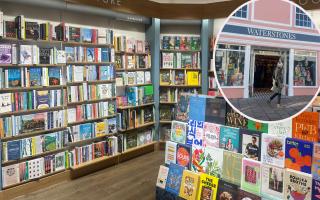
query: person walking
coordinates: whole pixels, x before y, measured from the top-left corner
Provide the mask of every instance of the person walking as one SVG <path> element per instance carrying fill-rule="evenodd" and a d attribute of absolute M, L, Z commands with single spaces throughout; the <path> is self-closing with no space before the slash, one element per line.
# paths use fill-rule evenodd
<path fill-rule="evenodd" d="M 281 97 L 281 93 L 283 86 L 283 63 L 281 58 L 280 58 L 277 64 L 277 66 L 275 70 L 274 69 L 273 78 L 273 85 L 271 89 L 274 92 L 272 96 L 269 98 L 268 103 L 272 103 L 271 102 L 276 96 L 278 96 L 277 106 L 279 109 L 280 105 Z"/>

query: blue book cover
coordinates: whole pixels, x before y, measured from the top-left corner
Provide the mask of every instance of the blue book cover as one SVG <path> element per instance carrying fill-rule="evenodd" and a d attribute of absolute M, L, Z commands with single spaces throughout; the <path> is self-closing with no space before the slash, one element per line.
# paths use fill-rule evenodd
<path fill-rule="evenodd" d="M 109 67 L 109 71 L 110 79 L 115 79 L 115 73 L 114 64 L 111 64 Z"/>
<path fill-rule="evenodd" d="M 7 144 L 7 151 L 8 161 L 15 160 L 16 160 L 20 159 L 21 155 L 21 140 L 16 140 L 12 141 L 8 141 Z"/>
<path fill-rule="evenodd" d="M 92 136 L 92 125 L 91 123 L 87 123 L 85 124 L 81 124 L 79 129 L 80 129 L 79 133 L 80 137 L 80 140 L 90 139 Z"/>
<path fill-rule="evenodd" d="M 183 173 L 184 167 L 180 166 L 176 164 L 171 163 L 169 166 L 169 170 L 166 185 L 166 189 L 167 191 L 172 193 L 176 195 L 179 195 L 180 187 Z"/>
<path fill-rule="evenodd" d="M 82 42 L 92 43 L 92 29 L 85 28 L 81 28 Z"/>
<path fill-rule="evenodd" d="M 189 119 L 200 121 L 205 121 L 205 117 L 204 113 L 206 113 L 206 97 L 204 96 L 190 96 L 189 105 L 190 105 L 189 108 L 190 109 L 189 114 Z"/>
<path fill-rule="evenodd" d="M 315 179 L 313 179 L 312 190 L 312 200 L 320 200 L 320 181 Z"/>
<path fill-rule="evenodd" d="M 75 56 L 74 47 L 65 47 L 65 51 L 66 59 L 67 62 L 75 62 Z"/>
<path fill-rule="evenodd" d="M 87 48 L 87 62 L 94 62 L 94 57 L 95 59 L 94 52 L 94 48 Z"/>
<path fill-rule="evenodd" d="M 191 168 L 191 154 L 192 156 L 191 146 L 183 144 L 179 144 L 178 142 L 176 152 L 176 164 L 177 164 L 190 170 Z"/>
<path fill-rule="evenodd" d="M 44 109 L 49 108 L 49 91 L 36 91 L 37 107 L 37 109 Z"/>
<path fill-rule="evenodd" d="M 58 67 L 50 67 L 48 70 L 49 81 L 49 85 L 60 85 L 60 79 L 61 69 Z"/>
<path fill-rule="evenodd" d="M 111 134 L 116 133 L 117 131 L 117 118 L 111 118 L 109 119 L 108 120 L 108 133 Z"/>
<path fill-rule="evenodd" d="M 101 48 L 101 61 L 104 62 L 109 62 L 110 61 L 109 50 L 108 48 Z"/>
<path fill-rule="evenodd" d="M 234 152 L 239 153 L 241 152 L 240 143 L 240 136 L 239 129 L 237 128 L 228 127 L 224 126 L 221 126 L 220 131 L 219 147 L 224 149 L 230 151 Z"/>
<path fill-rule="evenodd" d="M 186 140 L 186 144 L 192 146 L 194 145 L 199 146 L 203 146 L 203 138 L 204 134 L 203 130 L 204 126 L 204 122 L 203 121 L 199 121 L 193 120 L 190 119 L 188 123 L 187 135 Z"/>
<path fill-rule="evenodd" d="M 286 138 L 285 159 L 285 167 L 288 168 L 298 171 L 304 172 L 310 174 L 311 174 L 312 159 L 313 153 L 313 143 L 311 142 L 293 138 Z"/>
<path fill-rule="evenodd" d="M 109 71 L 109 66 L 99 66 L 99 79 L 102 80 L 110 80 Z"/>
<path fill-rule="evenodd" d="M 9 87 L 20 87 L 22 86 L 21 79 L 21 69 L 17 68 L 13 68 L 15 69 L 8 69 L 8 79 Z"/>
<path fill-rule="evenodd" d="M 128 101 L 128 105 L 135 106 L 137 103 L 138 99 L 136 98 L 137 96 L 138 88 L 136 87 L 129 87 L 127 93 Z"/>
<path fill-rule="evenodd" d="M 29 75 L 30 79 L 29 77 L 30 86 L 41 86 L 42 84 L 42 69 L 37 67 L 38 68 L 30 68 L 29 71 Z"/>

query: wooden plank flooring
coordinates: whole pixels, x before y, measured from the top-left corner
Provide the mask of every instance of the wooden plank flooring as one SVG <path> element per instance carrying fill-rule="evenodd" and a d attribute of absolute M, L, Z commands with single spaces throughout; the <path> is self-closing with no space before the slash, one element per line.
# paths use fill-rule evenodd
<path fill-rule="evenodd" d="M 159 166 L 164 163 L 164 151 L 156 151 L 125 162 L 115 166 L 110 167 L 89 175 L 70 181 L 63 182 L 27 195 L 16 198 L 15 200 L 52 200 L 86 200 L 90 199 L 98 200 L 102 199 L 107 200 L 155 200 L 155 185 L 158 172 Z"/>

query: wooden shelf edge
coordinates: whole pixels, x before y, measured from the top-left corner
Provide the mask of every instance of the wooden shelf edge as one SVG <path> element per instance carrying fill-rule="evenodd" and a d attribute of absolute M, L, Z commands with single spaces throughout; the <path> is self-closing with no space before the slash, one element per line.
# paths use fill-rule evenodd
<path fill-rule="evenodd" d="M 172 122 L 173 121 L 160 120 L 160 122 L 158 123 L 163 124 L 171 124 Z"/>
<path fill-rule="evenodd" d="M 100 162 L 106 161 L 114 158 L 119 156 L 121 154 L 119 153 L 116 154 L 112 156 L 105 156 L 89 161 L 73 167 L 70 167 L 70 170 L 74 171 L 77 170 L 88 167 L 92 165 L 97 164 Z"/>
<path fill-rule="evenodd" d="M 119 134 L 117 133 L 113 133 L 111 134 L 107 134 L 99 136 L 92 138 L 87 139 L 73 142 L 68 143 L 68 147 L 73 147 L 81 145 L 99 140 L 103 139 L 104 138 L 113 136 Z"/>
<path fill-rule="evenodd" d="M 67 106 L 73 106 L 85 104 L 98 103 L 96 102 L 109 101 L 116 100 L 116 97 L 113 97 L 109 98 L 99 99 L 89 100 L 74 102 L 69 102 L 68 101 Z"/>
<path fill-rule="evenodd" d="M 57 89 L 57 90 L 61 89 L 65 89 L 68 87 L 65 85 L 56 85 L 54 86 L 38 86 L 26 87 L 22 87 L 6 88 L 0 88 L 0 92 L 2 93 L 9 92 L 17 92 L 22 91 L 39 90 L 53 90 Z"/>
<path fill-rule="evenodd" d="M 154 104 L 154 102 L 150 103 L 134 106 L 124 106 L 118 107 L 116 108 L 120 110 L 131 109 L 144 107 L 151 106 L 155 105 Z"/>
<path fill-rule="evenodd" d="M 155 122 L 152 122 L 142 125 L 132 128 L 124 130 L 119 129 L 118 131 L 121 132 L 126 132 L 138 129 L 143 128 L 150 126 L 155 125 Z"/>
<path fill-rule="evenodd" d="M 51 107 L 43 109 L 33 109 L 29 110 L 15 111 L 3 113 L 0 114 L 0 117 L 7 117 L 13 115 L 25 115 L 37 113 L 49 112 L 54 111 L 62 110 L 67 106 L 57 106 L 55 107 Z"/>
<path fill-rule="evenodd" d="M 111 118 L 116 117 L 116 115 L 112 115 L 108 116 L 102 117 L 97 118 L 84 120 L 75 122 L 68 123 L 68 127 L 71 126 L 79 125 L 80 124 L 84 123 L 88 123 L 97 121 Z"/>

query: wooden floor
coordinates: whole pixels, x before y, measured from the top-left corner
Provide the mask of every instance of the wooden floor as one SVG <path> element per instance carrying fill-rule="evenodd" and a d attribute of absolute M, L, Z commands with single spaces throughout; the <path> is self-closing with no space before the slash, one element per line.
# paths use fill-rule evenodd
<path fill-rule="evenodd" d="M 158 172 L 159 166 L 164 163 L 164 151 L 157 151 L 139 157 L 109 168 L 97 172 L 71 181 L 63 182 L 33 193 L 16 198 L 16 200 L 75 200 L 86 200 L 90 199 L 94 200 L 98 200 L 102 199 L 107 200 L 155 200 L 155 185 Z"/>

